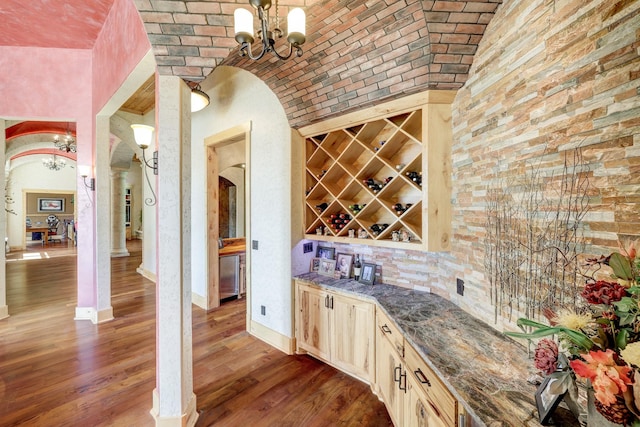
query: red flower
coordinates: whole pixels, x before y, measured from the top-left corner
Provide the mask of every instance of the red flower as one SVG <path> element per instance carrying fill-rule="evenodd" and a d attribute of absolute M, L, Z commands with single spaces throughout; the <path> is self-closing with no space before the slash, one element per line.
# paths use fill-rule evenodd
<path fill-rule="evenodd" d="M 613 302 L 620 301 L 626 294 L 626 288 L 619 284 L 614 282 L 601 281 L 597 281 L 593 283 L 587 283 L 581 295 L 591 304 L 610 304 Z"/>
<path fill-rule="evenodd" d="M 592 383 L 595 393 L 595 397 L 604 405 L 608 406 L 616 402 L 616 395 L 620 395 L 627 390 L 627 386 L 634 382 L 628 377 L 631 369 L 628 365 L 622 366 L 617 365 L 614 359 L 615 353 L 610 348 L 605 351 L 597 350 L 581 355 L 586 362 L 577 359 L 570 361 L 570 366 L 579 377 L 590 379 Z"/>
<path fill-rule="evenodd" d="M 535 351 L 534 360 L 534 364 L 536 368 L 542 371 L 545 375 L 549 375 L 557 370 L 558 348 L 556 343 L 549 339 L 543 339 L 539 341 Z"/>

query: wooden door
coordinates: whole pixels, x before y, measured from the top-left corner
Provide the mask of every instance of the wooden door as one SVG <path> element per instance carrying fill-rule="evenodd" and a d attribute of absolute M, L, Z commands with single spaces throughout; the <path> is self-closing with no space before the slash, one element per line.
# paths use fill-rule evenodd
<path fill-rule="evenodd" d="M 297 319 L 296 336 L 298 348 L 327 361 L 330 361 L 330 353 L 329 340 L 330 326 L 328 300 L 329 298 L 327 293 L 323 291 L 299 284 L 297 292 Z"/>
<path fill-rule="evenodd" d="M 395 426 L 403 426 L 403 419 L 404 391 L 400 390 L 400 386 L 402 378 L 401 375 L 405 373 L 403 364 L 393 345 L 387 337 L 380 327 L 376 327 L 376 377 L 378 389 L 393 421 Z"/>
<path fill-rule="evenodd" d="M 332 328 L 331 335 L 331 360 L 335 366 L 367 382 L 374 382 L 375 368 L 375 349 L 374 345 L 375 311 L 373 304 L 367 302 L 341 296 L 331 295 L 331 302 Z"/>

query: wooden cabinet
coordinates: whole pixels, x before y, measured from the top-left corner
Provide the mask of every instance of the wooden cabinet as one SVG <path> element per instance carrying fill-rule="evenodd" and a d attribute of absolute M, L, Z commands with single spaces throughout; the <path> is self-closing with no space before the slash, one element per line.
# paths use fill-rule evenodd
<path fill-rule="evenodd" d="M 403 426 L 404 401 L 406 392 L 406 370 L 403 362 L 404 344 L 402 336 L 399 331 L 389 320 L 385 314 L 378 309 L 376 316 L 376 376 L 377 382 L 376 386 L 377 392 L 384 402 L 395 426 Z"/>
<path fill-rule="evenodd" d="M 415 380 L 417 387 L 426 397 L 427 401 L 425 402 L 432 410 L 434 414 L 432 418 L 436 418 L 443 424 L 434 424 L 437 425 L 455 426 L 457 419 L 457 401 L 438 377 L 427 365 L 421 357 L 412 346 L 407 346 L 405 353 L 405 359 L 409 376 Z"/>
<path fill-rule="evenodd" d="M 451 230 L 451 119 L 450 104 L 455 93 L 448 91 L 431 91 L 302 128 L 300 132 L 305 139 L 305 195 L 304 220 L 306 237 L 321 240 L 429 250 L 433 251 L 448 250 Z M 355 232 L 356 237 L 349 237 L 350 228 Z"/>
<path fill-rule="evenodd" d="M 323 360 L 342 370 L 367 382 L 375 381 L 375 353 L 373 327 L 374 323 L 375 309 L 373 303 L 340 295 L 314 287 L 297 283 L 296 314 L 297 312 L 296 330 L 297 348 Z"/>
<path fill-rule="evenodd" d="M 385 403 L 393 421 L 396 426 L 419 427 L 456 427 L 457 402 L 447 389 L 410 344 L 406 342 L 400 331 L 382 310 L 378 310 L 376 316 L 376 347 L 377 365 L 376 369 L 377 391 Z"/>
<path fill-rule="evenodd" d="M 404 426 L 417 427 L 448 427 L 449 425 L 444 422 L 439 411 L 437 406 L 429 401 L 425 394 L 421 389 L 417 381 L 410 373 L 407 377 L 407 392 L 404 400 L 405 404 L 403 409 L 404 421 Z"/>

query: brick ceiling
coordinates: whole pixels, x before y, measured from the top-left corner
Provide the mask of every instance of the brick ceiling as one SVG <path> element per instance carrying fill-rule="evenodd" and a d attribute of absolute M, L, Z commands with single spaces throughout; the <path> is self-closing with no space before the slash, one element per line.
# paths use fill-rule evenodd
<path fill-rule="evenodd" d="M 136 0 L 137 7 L 140 12 L 150 39 L 161 74 L 179 76 L 188 81 L 201 81 L 230 55 L 237 55 L 237 44 L 234 39 L 233 12 L 239 6 L 251 9 L 248 1 L 187 1 L 165 0 Z M 370 16 L 384 14 L 385 8 L 397 11 L 421 2 L 423 12 L 423 27 L 430 44 L 431 59 L 438 64 L 439 72 L 466 75 L 483 32 L 502 0 L 435 1 L 401 0 L 338 1 L 337 6 L 341 13 L 346 9 L 353 9 L 354 4 L 363 5 L 366 10 L 357 17 L 353 14 L 348 15 L 353 22 L 346 21 L 344 15 L 331 16 L 331 10 L 326 10 L 327 4 L 336 5 L 330 0 L 280 0 L 279 5 L 280 22 L 286 22 L 286 15 L 291 7 L 301 6 L 307 8 L 307 29 L 321 27 L 339 18 L 345 22 L 345 30 Z M 310 51 L 327 40 L 323 37 L 309 33 L 303 50 Z M 230 65 L 238 63 L 231 58 Z M 416 32 L 421 25 L 415 25 Z"/>

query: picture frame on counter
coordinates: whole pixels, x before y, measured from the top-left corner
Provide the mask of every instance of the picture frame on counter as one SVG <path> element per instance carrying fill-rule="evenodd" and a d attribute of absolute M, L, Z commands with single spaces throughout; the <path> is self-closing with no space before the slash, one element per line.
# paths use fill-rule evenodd
<path fill-rule="evenodd" d="M 543 425 L 549 425 L 553 414 L 559 404 L 563 399 L 567 391 L 561 394 L 553 394 L 551 389 L 556 381 L 560 381 L 560 379 L 552 376 L 547 376 L 540 385 L 536 391 L 535 395 L 535 399 L 539 415 L 539 422 Z"/>
<path fill-rule="evenodd" d="M 351 254 L 338 253 L 336 259 L 336 271 L 339 272 L 339 278 L 349 278 L 351 277 L 353 262 L 353 255 Z"/>
<path fill-rule="evenodd" d="M 361 274 L 359 281 L 361 283 L 369 285 L 374 285 L 375 279 L 376 268 L 376 264 L 370 263 L 362 263 Z"/>
<path fill-rule="evenodd" d="M 311 259 L 310 270 L 310 272 L 318 272 L 319 267 L 320 263 L 320 258 L 319 258 L 316 257 Z"/>
<path fill-rule="evenodd" d="M 334 276 L 336 260 L 323 258 L 319 258 L 319 265 L 317 273 L 321 275 L 333 277 Z"/>
<path fill-rule="evenodd" d="M 331 259 L 331 260 L 335 259 L 335 248 L 331 247 L 322 246 L 318 245 L 317 249 L 316 258 Z"/>

